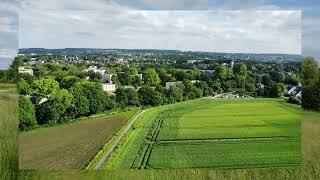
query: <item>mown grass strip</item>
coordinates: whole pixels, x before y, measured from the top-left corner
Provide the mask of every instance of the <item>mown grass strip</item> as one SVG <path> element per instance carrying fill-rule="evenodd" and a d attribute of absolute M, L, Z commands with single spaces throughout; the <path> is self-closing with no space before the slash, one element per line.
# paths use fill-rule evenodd
<path fill-rule="evenodd" d="M 94 168 L 105 153 L 109 150 L 112 145 L 123 132 L 125 129 L 131 122 L 134 118 L 135 117 L 141 112 L 141 109 L 137 108 L 135 109 L 133 109 L 130 114 L 127 115 L 128 119 L 128 120 L 116 133 L 112 138 L 112 139 L 107 142 L 95 156 L 86 167 L 87 170 L 91 170 L 94 169 Z"/>

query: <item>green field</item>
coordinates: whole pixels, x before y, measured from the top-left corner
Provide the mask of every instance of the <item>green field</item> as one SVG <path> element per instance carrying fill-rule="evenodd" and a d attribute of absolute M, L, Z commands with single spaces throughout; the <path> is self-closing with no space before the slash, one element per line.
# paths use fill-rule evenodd
<path fill-rule="evenodd" d="M 8 177 L 16 177 L 16 172 L 18 169 L 18 146 L 16 142 L 18 133 L 17 131 L 18 123 L 18 110 L 17 112 L 18 104 L 17 97 L 15 93 L 14 94 L 15 89 L 15 85 L 5 84 L 0 84 L 0 179 L 11 179 Z"/>
<path fill-rule="evenodd" d="M 46 179 L 51 180 L 55 179 L 59 180 L 63 179 L 67 180 L 72 179 L 104 179 L 108 178 L 113 179 L 169 179 L 194 179 L 198 180 L 207 179 L 274 179 L 320 179 L 320 113 L 301 111 L 302 115 L 302 139 L 301 143 L 302 147 L 302 162 L 301 166 L 296 166 L 284 168 L 260 168 L 238 169 L 220 170 L 222 169 L 190 169 L 184 170 L 180 169 L 160 170 L 125 170 L 103 171 L 32 171 L 26 170 L 22 171 L 18 171 L 18 143 L 15 141 L 17 133 L 17 103 L 16 98 L 7 98 L 11 94 L 3 93 L 0 99 L 0 113 L 2 118 L 0 118 L 0 143 L 1 147 L 0 156 L 0 179 L 16 179 L 14 175 L 19 175 L 18 179 L 24 180 L 35 179 Z M 144 116 L 129 135 L 122 145 L 114 155 L 113 160 L 121 160 L 125 159 L 118 156 L 119 152 L 124 152 L 123 147 L 127 144 L 132 144 L 133 137 L 138 137 L 141 133 L 143 129 L 142 124 L 147 128 L 148 121 L 144 121 L 151 116 Z M 115 162 L 121 161 L 112 161 L 115 168 Z M 150 115 L 149 112 L 144 115 Z M 109 160 L 109 168 L 111 162 Z"/>
<path fill-rule="evenodd" d="M 31 131 L 19 133 L 19 148 L 20 152 L 19 157 L 19 161 L 20 169 L 38 169 L 53 170 L 61 169 L 59 170 L 72 169 L 83 169 L 98 152 L 116 133 L 125 123 L 139 112 L 137 108 L 130 111 L 116 114 L 98 117 L 91 117 L 67 124 L 54 127 L 36 129 Z"/>
<path fill-rule="evenodd" d="M 104 168 L 117 169 L 179 169 L 202 168 L 221 168 L 225 169 L 232 168 L 289 166 L 301 165 L 301 113 L 297 108 L 290 106 L 279 100 L 266 99 L 244 100 L 229 100 L 203 99 L 178 104 L 165 106 L 147 111 L 138 122 L 135 127 L 107 162 Z"/>

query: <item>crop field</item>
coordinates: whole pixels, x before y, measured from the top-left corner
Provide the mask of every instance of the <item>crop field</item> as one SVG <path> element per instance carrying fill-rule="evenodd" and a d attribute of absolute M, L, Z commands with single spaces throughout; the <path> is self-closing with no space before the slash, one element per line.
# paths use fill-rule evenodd
<path fill-rule="evenodd" d="M 231 100 L 203 99 L 151 109 L 144 114 L 135 126 L 106 163 L 104 168 L 109 169 L 179 169 L 202 168 L 227 169 L 257 167 L 288 167 L 300 165 L 301 161 L 301 114 L 300 110 L 287 104 L 280 100 L 265 99 Z"/>
<path fill-rule="evenodd" d="M 62 170 L 67 169 L 83 169 L 97 153 L 114 135 L 128 120 L 135 116 L 139 109 L 135 109 L 130 111 L 116 114 L 98 117 L 90 117 L 67 124 L 54 127 L 42 128 L 20 133 L 19 138 L 19 161 L 20 169 L 46 169 L 44 170 L 58 169 Z"/>

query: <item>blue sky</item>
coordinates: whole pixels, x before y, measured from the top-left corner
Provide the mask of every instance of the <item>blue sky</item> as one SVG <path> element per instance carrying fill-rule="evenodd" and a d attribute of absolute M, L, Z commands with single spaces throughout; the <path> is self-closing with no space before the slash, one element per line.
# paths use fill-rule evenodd
<path fill-rule="evenodd" d="M 18 35 L 22 33 L 17 29 L 22 22 L 18 20 L 18 16 L 22 13 L 31 14 L 40 14 L 53 11 L 62 15 L 71 11 L 88 11 L 105 12 L 116 11 L 117 9 L 138 10 L 223 10 L 294 10 L 303 10 L 302 29 L 302 54 L 306 56 L 310 55 L 320 59 L 320 48 L 319 44 L 320 40 L 320 16 L 320 5 L 319 0 L 310 0 L 306 1 L 298 0 L 216 0 L 132 0 L 93 0 L 89 1 L 71 0 L 66 1 L 64 0 L 1 0 L 0 13 L 0 60 L 11 58 L 16 54 L 16 50 L 19 46 L 18 39 Z M 89 37 L 95 36 L 94 33 L 80 31 L 76 33 L 80 37 L 91 38 Z M 55 17 L 54 14 L 46 13 L 50 17 Z M 20 36 L 20 44 L 23 37 Z M 59 31 L 59 26 L 58 28 L 54 31 Z"/>

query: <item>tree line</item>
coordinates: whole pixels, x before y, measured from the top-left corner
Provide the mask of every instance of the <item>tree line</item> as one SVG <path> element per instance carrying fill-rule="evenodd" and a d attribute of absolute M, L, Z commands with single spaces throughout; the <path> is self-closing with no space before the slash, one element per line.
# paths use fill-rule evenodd
<path fill-rule="evenodd" d="M 17 70 L 19 66 L 23 66 L 23 60 L 16 58 L 11 67 L 8 73 L 11 80 L 16 82 L 19 93 L 21 96 L 19 102 L 19 109 L 20 129 L 28 129 L 38 125 L 66 123 L 76 118 L 126 108 L 133 106 L 155 106 L 179 102 L 209 96 L 215 93 L 223 93 L 230 92 L 237 93 L 241 95 L 269 97 L 279 97 L 283 95 L 286 88 L 285 84 L 296 84 L 300 81 L 298 75 L 294 74 L 286 74 L 280 69 L 275 69 L 271 72 L 257 73 L 250 67 L 241 62 L 235 64 L 233 68 L 228 65 L 216 63 L 209 66 L 215 72 L 211 74 L 202 73 L 198 68 L 183 69 L 165 66 L 151 67 L 147 65 L 135 66 L 124 66 L 108 67 L 108 73 L 118 74 L 111 79 L 117 85 L 117 89 L 114 95 L 109 95 L 103 91 L 101 84 L 101 74 L 91 71 L 87 72 L 83 72 L 84 66 L 80 65 L 46 63 L 34 65 L 34 76 L 26 74 L 19 74 Z M 166 82 L 179 82 L 169 88 L 165 88 Z M 143 74 L 143 82 L 135 76 L 139 72 Z M 263 84 L 264 88 L 258 86 L 259 83 Z M 89 80 L 85 80 L 85 76 L 89 76 Z M 39 101 L 46 99 L 43 103 Z"/>

